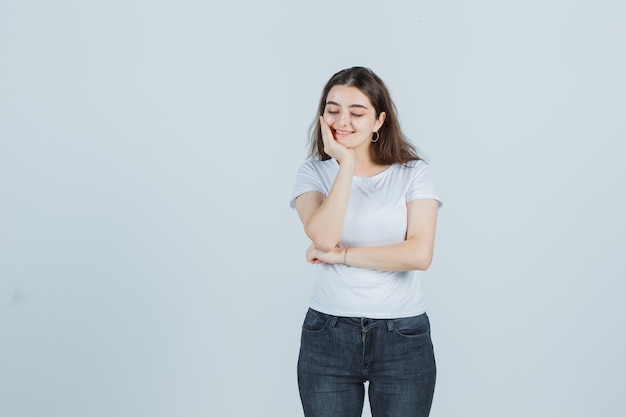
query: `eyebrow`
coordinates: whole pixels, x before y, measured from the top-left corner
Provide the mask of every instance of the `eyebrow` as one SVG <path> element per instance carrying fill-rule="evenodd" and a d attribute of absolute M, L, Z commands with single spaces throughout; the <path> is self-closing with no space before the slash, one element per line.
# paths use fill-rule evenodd
<path fill-rule="evenodd" d="M 366 110 L 368 109 L 366 106 L 358 104 L 353 104 L 348 107 L 350 108 L 362 108 Z M 332 101 L 328 101 L 327 100 L 326 105 L 332 105 L 341 106 L 337 103 Z"/>

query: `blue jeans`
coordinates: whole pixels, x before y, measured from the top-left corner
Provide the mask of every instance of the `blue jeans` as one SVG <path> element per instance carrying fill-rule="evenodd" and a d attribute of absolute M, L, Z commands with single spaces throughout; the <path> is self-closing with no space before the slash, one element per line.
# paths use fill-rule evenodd
<path fill-rule="evenodd" d="M 429 414 L 435 386 L 436 370 L 428 316 L 424 313 L 418 316 L 398 319 L 374 319 L 331 316 L 309 308 L 303 323 L 300 352 L 298 362 L 298 383 L 305 417 L 361 417 L 363 408 L 365 391 L 364 383 L 369 380 L 368 395 L 373 417 L 425 417 Z"/>

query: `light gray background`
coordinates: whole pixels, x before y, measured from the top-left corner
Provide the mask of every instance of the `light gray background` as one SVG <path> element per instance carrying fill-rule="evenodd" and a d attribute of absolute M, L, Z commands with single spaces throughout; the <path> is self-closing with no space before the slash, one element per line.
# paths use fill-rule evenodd
<path fill-rule="evenodd" d="M 185 0 L 5 1 L 0 2 L 0 417 L 106 416 L 301 416 L 295 373 L 300 327 L 310 293 L 314 269 L 303 260 L 307 243 L 296 215 L 287 206 L 296 171 L 305 156 L 306 133 L 324 83 L 336 70 L 355 65 L 370 66 L 389 84 L 405 130 L 429 159 L 443 200 L 434 266 L 424 275 L 440 374 L 431 416 L 624 416 L 626 373 L 624 322 L 626 202 L 624 194 L 626 142 L 626 5 L 620 1 L 440 1 L 436 2 L 324 1 L 209 2 Z"/>

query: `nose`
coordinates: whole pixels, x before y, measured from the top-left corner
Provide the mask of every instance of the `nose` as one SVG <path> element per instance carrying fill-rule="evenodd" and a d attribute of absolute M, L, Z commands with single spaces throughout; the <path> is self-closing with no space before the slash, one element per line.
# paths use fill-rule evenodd
<path fill-rule="evenodd" d="M 347 112 L 341 112 L 340 115 L 338 122 L 339 120 L 339 125 L 344 126 L 348 126 L 350 122 L 349 115 L 349 113 Z"/>

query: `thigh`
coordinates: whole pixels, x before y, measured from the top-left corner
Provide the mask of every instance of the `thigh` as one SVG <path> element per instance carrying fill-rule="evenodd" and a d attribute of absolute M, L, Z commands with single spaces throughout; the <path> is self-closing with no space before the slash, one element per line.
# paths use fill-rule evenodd
<path fill-rule="evenodd" d="M 369 398 L 373 417 L 425 417 L 429 414 L 435 387 L 436 371 L 435 361 L 432 343 L 430 335 L 430 326 L 427 314 L 405 318 L 390 321 L 391 325 L 386 328 L 381 328 L 377 336 L 375 362 L 370 370 Z"/>
<path fill-rule="evenodd" d="M 359 341 L 358 329 L 338 322 L 336 317 L 328 316 L 310 309 L 303 323 L 300 352 L 298 362 L 298 382 L 303 409 L 306 417 L 360 417 L 362 412 L 364 399 L 364 383 L 359 364 L 357 345 Z"/>

